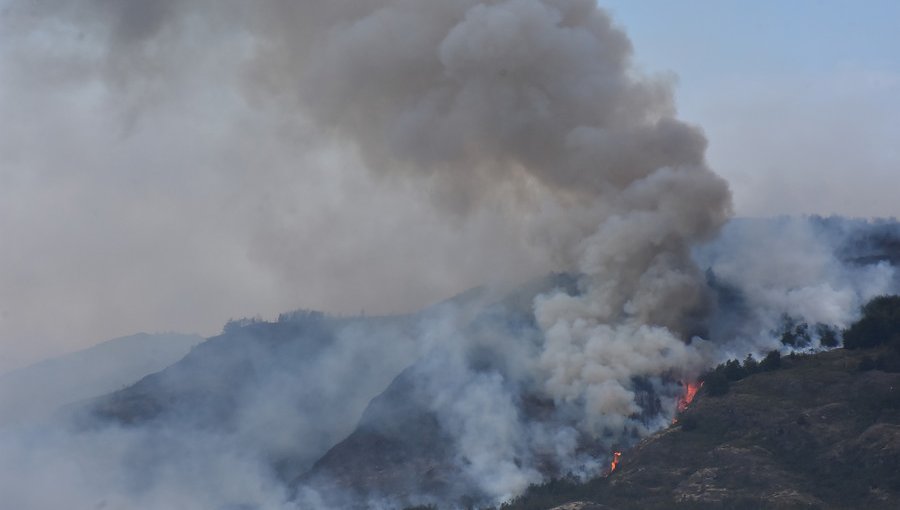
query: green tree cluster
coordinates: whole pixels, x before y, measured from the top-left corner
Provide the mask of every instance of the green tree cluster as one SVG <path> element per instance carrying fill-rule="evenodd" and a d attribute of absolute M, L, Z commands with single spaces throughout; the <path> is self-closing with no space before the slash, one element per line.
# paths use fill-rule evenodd
<path fill-rule="evenodd" d="M 759 372 L 778 370 L 781 366 L 781 353 L 777 350 L 772 350 L 759 362 L 749 353 L 742 363 L 736 359 L 727 360 L 702 376 L 703 388 L 706 394 L 710 396 L 720 396 L 725 394 L 729 391 L 730 383 L 735 382 Z"/>
<path fill-rule="evenodd" d="M 780 338 L 782 344 L 793 349 L 801 349 L 806 348 L 812 345 L 814 339 L 818 338 L 820 346 L 827 348 L 833 348 L 838 346 L 840 342 L 837 328 L 822 323 L 818 323 L 811 327 L 808 323 L 794 319 L 789 316 L 785 315 L 782 319 Z"/>
<path fill-rule="evenodd" d="M 845 349 L 860 349 L 871 348 L 883 345 L 890 345 L 900 351 L 900 296 L 893 295 L 875 297 L 862 308 L 862 317 L 843 332 L 844 344 Z"/>

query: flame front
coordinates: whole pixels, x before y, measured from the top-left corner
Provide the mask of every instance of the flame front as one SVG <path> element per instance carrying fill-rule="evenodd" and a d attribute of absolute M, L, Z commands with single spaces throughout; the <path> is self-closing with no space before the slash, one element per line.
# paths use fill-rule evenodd
<path fill-rule="evenodd" d="M 699 390 L 702 386 L 702 382 L 685 383 L 685 392 L 679 399 L 677 405 L 677 412 L 680 413 L 687 409 L 687 408 L 693 400 Z"/>
<path fill-rule="evenodd" d="M 620 460 L 622 453 L 618 451 L 617 451 L 613 453 L 613 458 L 611 462 L 610 467 L 609 473 L 611 474 L 616 468 Z"/>

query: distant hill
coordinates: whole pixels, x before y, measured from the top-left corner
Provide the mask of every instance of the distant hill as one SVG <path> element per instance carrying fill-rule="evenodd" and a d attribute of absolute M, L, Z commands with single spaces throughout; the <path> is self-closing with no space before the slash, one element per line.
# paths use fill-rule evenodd
<path fill-rule="evenodd" d="M 329 447 L 350 432 L 367 402 L 386 386 L 394 376 L 412 361 L 416 351 L 412 345 L 412 321 L 407 316 L 337 318 L 314 312 L 301 311 L 285 314 L 276 322 L 242 320 L 229 322 L 222 334 L 212 337 L 194 349 L 180 361 L 129 386 L 97 399 L 83 410 L 79 421 L 89 427 L 96 423 L 115 423 L 134 428 L 171 430 L 174 435 L 200 430 L 209 436 L 224 436 L 238 448 L 268 458 L 273 467 L 285 477 L 293 477 L 304 470 Z"/>
<path fill-rule="evenodd" d="M 369 403 L 421 357 L 422 339 L 436 322 L 451 315 L 462 324 L 471 324 L 480 333 L 489 335 L 491 327 L 510 328 L 513 321 L 533 330 L 531 303 L 536 293 L 559 287 L 574 287 L 575 278 L 565 275 L 555 275 L 533 281 L 512 291 L 477 288 L 409 315 L 341 318 L 308 310 L 282 314 L 277 322 L 245 320 L 229 322 L 222 334 L 208 339 L 179 362 L 124 389 L 96 399 L 87 409 L 86 422 L 112 422 L 135 427 L 156 426 L 221 434 L 234 438 L 235 443 L 269 458 L 281 478 L 288 482 L 308 471 L 318 459 L 353 432 L 361 418 L 379 421 L 391 417 L 382 412 L 375 417 L 367 408 L 377 408 Z M 401 420 L 416 407 L 411 405 L 395 415 Z M 407 387 L 397 393 L 405 396 Z"/>
<path fill-rule="evenodd" d="M 0 375 L 0 426 L 24 422 L 45 417 L 62 406 L 108 393 L 132 384 L 147 375 L 165 368 L 185 356 L 192 348 L 203 340 L 201 336 L 170 333 L 164 334 L 151 334 L 142 333 L 107 341 L 90 348 L 43 361 L 36 364 Z"/>

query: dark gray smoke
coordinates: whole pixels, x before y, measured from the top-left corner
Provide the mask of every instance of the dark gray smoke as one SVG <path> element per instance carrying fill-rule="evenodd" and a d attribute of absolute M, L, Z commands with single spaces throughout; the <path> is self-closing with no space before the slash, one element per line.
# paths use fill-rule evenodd
<path fill-rule="evenodd" d="M 582 408 L 581 427 L 591 435 L 643 426 L 631 418 L 642 413 L 631 384 L 635 377 L 695 374 L 706 361 L 699 344 L 686 345 L 707 305 L 704 277 L 690 258 L 690 246 L 710 238 L 729 215 L 729 195 L 725 183 L 704 166 L 705 140 L 699 130 L 676 119 L 668 82 L 639 74 L 631 65 L 629 40 L 592 1 L 518 1 L 498 2 L 412 2 L 338 3 L 304 12 L 310 24 L 286 31 L 282 25 L 265 23 L 254 32 L 267 50 L 253 58 L 249 89 L 267 88 L 263 96 L 288 97 L 326 133 L 352 142 L 372 170 L 394 176 L 425 178 L 439 204 L 464 213 L 487 201 L 508 200 L 517 208 L 542 207 L 546 212 L 534 232 L 548 240 L 567 268 L 584 275 L 579 296 L 553 292 L 536 300 L 536 317 L 546 339 L 530 375 L 543 381 L 543 390 L 559 404 Z M 528 476 L 513 485 L 488 492 L 506 494 L 522 487 Z M 270 14 L 284 21 L 292 14 L 275 8 Z"/>
<path fill-rule="evenodd" d="M 540 211 L 531 228 L 566 269 L 585 275 L 580 296 L 547 295 L 536 302 L 536 314 L 548 340 L 540 363 L 548 392 L 558 399 L 583 401 L 594 428 L 604 426 L 608 414 L 616 424 L 635 411 L 628 380 L 633 376 L 666 373 L 678 367 L 693 371 L 698 359 L 691 349 L 681 354 L 707 307 L 704 278 L 690 258 L 690 246 L 711 237 L 730 214 L 728 187 L 704 165 L 705 138 L 699 130 L 676 119 L 670 84 L 664 78 L 642 75 L 631 65 L 631 46 L 627 38 L 591 0 L 541 1 L 535 0 L 422 2 L 418 1 L 262 3 L 251 9 L 237 2 L 197 2 L 51 4 L 50 13 L 75 17 L 94 30 L 107 31 L 104 77 L 134 99 L 136 108 L 146 107 L 159 87 L 177 87 L 191 69 L 198 36 L 209 44 L 237 34 L 245 39 L 245 53 L 236 56 L 247 97 L 265 108 L 286 109 L 306 118 L 322 136 L 347 142 L 373 170 L 391 178 L 413 176 L 429 189 L 438 204 L 460 214 L 498 200 L 522 211 Z M 596 351 L 591 345 L 619 345 L 615 352 Z M 161 85 L 159 72 L 170 79 Z"/>
<path fill-rule="evenodd" d="M 704 166 L 705 140 L 699 130 L 675 119 L 670 84 L 658 78 L 642 76 L 631 66 L 631 44 L 592 1 L 518 1 L 498 2 L 389 2 L 338 4 L 307 14 L 314 27 L 282 32 L 279 26 L 263 25 L 267 52 L 253 60 L 253 72 L 271 79 L 261 80 L 273 96 L 296 87 L 298 106 L 328 133 L 352 141 L 373 170 L 387 174 L 425 177 L 439 203 L 455 211 L 468 211 L 484 202 L 512 198 L 516 207 L 543 206 L 549 211 L 535 231 L 548 239 L 568 268 L 584 275 L 582 295 L 546 295 L 536 301 L 536 315 L 547 339 L 535 370 L 553 399 L 584 407 L 584 426 L 592 433 L 623 429 L 640 410 L 631 387 L 632 378 L 681 371 L 688 375 L 704 364 L 703 354 L 685 344 L 706 304 L 703 276 L 690 259 L 691 246 L 712 236 L 730 211 L 727 186 Z M 285 62 L 295 63 L 295 73 L 284 76 Z"/>
<path fill-rule="evenodd" d="M 289 492 L 264 463 L 268 457 L 289 451 L 303 470 L 354 427 L 366 403 L 402 371 L 421 397 L 422 413 L 431 416 L 452 447 L 453 495 L 468 490 L 493 503 L 513 495 L 548 475 L 548 463 L 559 473 L 598 474 L 612 446 L 623 446 L 671 422 L 682 380 L 693 378 L 722 356 L 745 355 L 778 346 L 776 329 L 781 316 L 844 326 L 865 299 L 895 287 L 892 263 L 880 260 L 848 265 L 831 230 L 816 230 L 807 222 L 755 225 L 735 223 L 716 237 L 731 214 L 728 185 L 705 165 L 703 132 L 677 119 L 669 79 L 643 74 L 632 65 L 629 39 L 592 0 L 402 0 L 310 2 L 206 0 L 126 2 L 77 0 L 10 4 L 25 22 L 14 30 L 39 34 L 44 24 L 83 35 L 85 59 L 60 74 L 70 80 L 97 80 L 117 102 L 131 129 L 157 109 L 178 105 L 184 91 L 219 87 L 204 75 L 211 67 L 255 114 L 288 126 L 280 136 L 312 146 L 327 144 L 358 155 L 370 172 L 389 184 L 425 189 L 444 222 L 465 222 L 487 210 L 507 213 L 554 262 L 541 270 L 565 269 L 577 282 L 525 293 L 481 319 L 484 307 L 448 304 L 416 317 L 414 331 L 381 336 L 347 326 L 324 354 L 277 357 L 247 353 L 248 360 L 267 359 L 266 365 L 228 361 L 247 382 L 217 404 L 234 415 L 222 430 L 185 425 L 198 399 L 176 405 L 163 427 L 110 428 L 117 452 L 98 461 L 108 473 L 137 456 L 158 470 L 135 487 L 133 478 L 89 474 L 83 500 L 91 501 L 95 492 L 112 491 L 116 499 L 103 503 L 128 508 L 172 508 L 168 493 L 186 508 L 247 501 L 268 508 L 288 506 Z M 91 431 L 84 447 L 70 448 L 55 434 L 47 457 L 90 458 L 93 444 L 103 444 L 104 432 Z M 327 508 L 335 496 L 310 483 L 295 492 L 304 506 Z M 180 367 L 162 378 L 176 401 L 190 372 Z M 733 313 L 719 291 L 727 285 L 749 312 Z M 139 443 L 149 440 L 167 445 L 149 460 Z M 9 459 L 28 456 L 11 442 L 0 445 Z M 538 419 L 526 403 L 533 400 L 553 409 Z M 40 508 L 44 501 L 20 496 L 18 508 Z M 122 420 L 122 406 L 109 414 Z M 341 386 L 350 378 L 361 388 Z"/>
<path fill-rule="evenodd" d="M 106 54 L 99 73 L 114 86 L 121 86 L 136 108 L 153 105 L 143 90 L 175 95 L 197 63 L 203 46 L 243 37 L 245 52 L 233 55 L 249 100 L 296 108 L 297 115 L 307 115 L 324 134 L 345 139 L 360 149 L 373 170 L 386 173 L 415 173 L 433 177 L 436 197 L 458 210 L 465 210 L 509 187 L 515 194 L 549 193 L 569 203 L 592 203 L 602 196 L 612 196 L 665 168 L 682 169 L 696 180 L 712 182 L 704 189 L 699 182 L 689 185 L 706 206 L 712 227 L 721 222 L 728 205 L 727 188 L 704 168 L 705 139 L 699 130 L 676 119 L 669 80 L 663 77 L 641 75 L 631 65 L 631 42 L 593 2 L 583 0 L 479 2 L 475 1 L 418 2 L 414 0 L 306 2 L 260 2 L 251 8 L 239 2 L 183 1 L 114 2 L 85 0 L 73 2 L 12 3 L 11 12 L 24 11 L 45 21 L 71 24 L 102 45 L 95 49 Z"/>

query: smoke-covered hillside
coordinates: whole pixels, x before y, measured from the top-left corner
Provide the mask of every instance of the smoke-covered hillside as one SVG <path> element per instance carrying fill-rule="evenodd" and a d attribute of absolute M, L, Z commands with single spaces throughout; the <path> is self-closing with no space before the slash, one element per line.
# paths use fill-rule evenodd
<path fill-rule="evenodd" d="M 515 380 L 502 365 L 469 360 L 464 368 L 449 368 L 444 351 L 430 360 L 429 355 L 398 377 L 387 390 L 370 404 L 355 432 L 332 449 L 299 483 L 300 491 L 323 485 L 325 494 L 351 494 L 373 501 L 394 498 L 409 504 L 433 502 L 465 505 L 467 501 L 496 501 L 498 484 L 525 479 L 540 480 L 570 474 L 586 477 L 595 476 L 607 468 L 611 453 L 628 447 L 647 434 L 669 425 L 685 388 L 680 385 L 697 379 L 681 379 L 673 392 L 667 377 L 633 370 L 627 385 L 636 406 L 632 414 L 618 417 L 626 424 L 620 431 L 611 428 L 598 435 L 583 434 L 562 405 L 528 384 L 485 391 L 477 381 L 486 374 L 500 374 L 505 385 Z M 823 349 L 821 332 L 847 327 L 858 315 L 860 306 L 875 295 L 895 292 L 900 288 L 891 261 L 900 226 L 892 220 L 869 222 L 836 218 L 739 219 L 727 225 L 719 239 L 697 250 L 696 259 L 707 271 L 713 302 L 703 338 L 692 341 L 705 346 L 707 363 L 750 354 L 760 357 L 771 349 L 806 352 Z M 809 337 L 793 346 L 782 343 L 786 325 L 808 324 Z M 604 358 L 605 370 L 616 370 L 616 358 Z M 347 500 L 324 497 L 330 505 L 347 506 Z M 458 416 L 461 407 L 473 415 Z M 448 398 L 448 388 L 461 388 Z M 447 377 L 453 370 L 466 376 Z"/>
<path fill-rule="evenodd" d="M 594 502 L 604 503 L 596 510 L 715 509 L 894 509 L 900 501 L 900 484 L 897 467 L 900 462 L 900 400 L 897 389 L 900 378 L 897 365 L 875 367 L 872 358 L 898 359 L 895 347 L 870 350 L 835 350 L 818 354 L 783 357 L 778 368 L 764 370 L 732 383 L 724 395 L 702 390 L 676 424 L 648 438 L 632 449 L 624 451 L 613 472 L 584 483 L 570 479 L 559 479 L 532 488 L 509 506 L 507 510 L 594 510 Z"/>
<path fill-rule="evenodd" d="M 165 334 L 138 334 L 104 342 L 94 347 L 38 363 L 31 366 L 0 374 L 0 426 L 43 419 L 62 406 L 86 399 L 94 398 L 130 385 L 147 375 L 154 373 L 174 363 L 186 355 L 193 346 L 204 339 L 195 335 Z"/>
<path fill-rule="evenodd" d="M 495 503 L 518 494 L 528 485 L 566 474 L 590 478 L 606 470 L 611 454 L 670 424 L 686 382 L 695 381 L 701 371 L 725 358 L 758 355 L 774 347 L 790 350 L 780 342 L 785 316 L 799 322 L 845 327 L 857 316 L 860 305 L 875 295 L 897 291 L 891 247 L 900 226 L 892 221 L 864 222 L 834 218 L 735 220 L 715 241 L 698 249 L 694 256 L 707 275 L 711 305 L 700 335 L 683 347 L 698 357 L 694 374 L 672 372 L 659 353 L 613 344 L 595 355 L 593 369 L 609 372 L 631 396 L 628 410 L 606 409 L 604 429 L 594 430 L 579 411 L 581 403 L 558 399 L 544 388 L 547 375 L 540 363 L 546 339 L 535 316 L 534 302 L 548 295 L 583 296 L 583 278 L 558 274 L 514 289 L 476 289 L 411 315 L 342 318 L 304 311 L 283 314 L 276 322 L 250 320 L 229 322 L 224 333 L 205 341 L 179 362 L 128 387 L 77 408 L 70 424 L 2 434 L 3 462 L 25 462 L 4 487 L 23 508 L 47 508 L 46 500 L 31 491 L 50 476 L 67 481 L 61 494 L 86 505 L 106 502 L 141 508 L 160 508 L 173 499 L 214 509 L 242 503 L 250 508 L 333 508 L 369 504 L 389 507 L 432 502 Z M 799 257 L 820 264 L 801 276 L 786 262 Z M 72 472 L 65 465 L 90 461 L 98 469 Z M 813 334 L 808 345 L 795 348 L 815 351 L 818 339 Z"/>
<path fill-rule="evenodd" d="M 45 123 L 36 129 L 48 176 L 77 157 L 82 171 L 117 184 L 106 189 L 111 202 L 90 201 L 84 225 L 109 225 L 112 239 L 95 245 L 76 237 L 70 270 L 10 279 L 24 294 L 37 284 L 72 292 L 66 276 L 93 289 L 90 269 L 119 260 L 116 300 L 99 291 L 84 302 L 87 314 L 107 302 L 110 323 L 147 308 L 184 321 L 235 287 L 270 305 L 291 296 L 329 295 L 323 300 L 350 306 L 358 292 L 396 315 L 343 317 L 305 311 L 286 313 L 276 321 L 235 320 L 173 365 L 118 391 L 68 409 L 59 421 L 0 434 L 0 493 L 11 508 L 265 509 L 382 507 L 449 501 L 457 506 L 497 504 L 552 476 L 590 479 L 608 467 L 613 454 L 670 425 L 687 392 L 704 372 L 724 359 L 778 349 L 815 351 L 831 345 L 871 297 L 897 291 L 897 223 L 833 218 L 734 219 L 730 185 L 709 166 L 706 133 L 677 114 L 673 76 L 644 70 L 624 29 L 594 0 L 341 0 L 318 1 L 152 0 L 137 2 L 82 0 L 4 0 L 0 53 L 16 73 L 16 90 L 51 84 L 62 108 L 98 112 L 102 134 Z M 56 212 L 55 198 L 79 194 L 81 173 L 61 179 L 34 177 Z M 421 297 L 429 281 L 444 289 L 483 286 L 431 307 Z M 171 291 L 133 298 L 130 285 L 147 273 Z M 349 228 L 334 225 L 347 209 L 356 209 Z M 195 281 L 216 292 L 205 300 L 193 293 Z M 43 241 L 34 252 L 55 253 L 55 244 Z M 72 235 L 64 223 L 54 223 L 60 238 Z M 151 253 L 166 266 L 141 265 Z M 179 252 L 203 263 L 182 266 Z M 21 92 L 36 105 L 46 96 Z M 298 291 L 309 280 L 321 285 Z"/>

